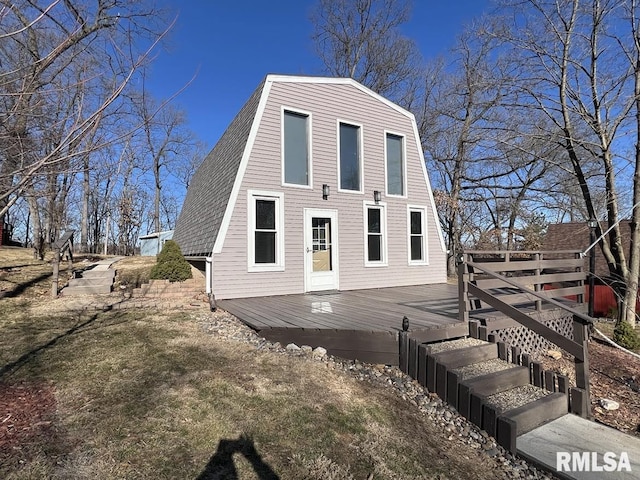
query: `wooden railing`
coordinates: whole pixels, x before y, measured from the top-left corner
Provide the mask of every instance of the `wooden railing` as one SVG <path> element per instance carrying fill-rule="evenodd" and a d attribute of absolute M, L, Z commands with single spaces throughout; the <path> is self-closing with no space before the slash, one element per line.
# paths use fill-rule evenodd
<path fill-rule="evenodd" d="M 498 252 L 472 251 L 464 253 L 459 268 L 459 313 L 461 321 L 469 321 L 470 317 L 478 314 L 487 315 L 503 314 L 574 356 L 575 362 L 576 386 L 580 391 L 575 393 L 575 397 L 582 397 L 575 411 L 586 416 L 590 416 L 590 401 L 588 353 L 587 347 L 588 327 L 592 322 L 592 318 L 585 314 L 580 307 L 583 301 L 585 279 L 584 262 L 578 251 L 551 252 Z M 548 327 L 531 316 L 531 312 L 540 311 L 546 308 L 559 308 L 573 317 L 573 340 Z"/>

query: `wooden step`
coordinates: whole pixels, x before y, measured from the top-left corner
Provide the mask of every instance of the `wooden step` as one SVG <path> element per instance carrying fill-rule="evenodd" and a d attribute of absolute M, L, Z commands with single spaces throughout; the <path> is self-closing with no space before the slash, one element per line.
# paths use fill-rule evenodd
<path fill-rule="evenodd" d="M 498 354 L 497 345 L 493 343 L 483 342 L 473 346 L 443 351 L 435 353 L 427 353 L 426 372 L 426 385 L 427 389 L 433 392 L 438 392 L 438 382 L 440 382 L 439 388 L 441 392 L 446 392 L 446 374 L 441 374 L 446 370 L 483 361 L 497 358 Z M 438 369 L 441 373 L 440 377 L 438 374 Z"/>
<path fill-rule="evenodd" d="M 460 383 L 467 381 L 480 376 L 517 367 L 513 364 L 496 358 L 473 364 L 458 367 L 447 371 L 446 374 L 447 381 L 446 388 L 446 401 L 455 408 L 458 408 L 459 388 Z M 439 373 L 438 381 L 441 375 Z"/>
<path fill-rule="evenodd" d="M 567 404 L 567 398 L 565 394 L 556 392 L 545 396 L 535 401 L 507 411 L 498 417 L 496 423 L 496 438 L 499 444 L 508 450 L 515 453 L 516 449 L 516 438 L 520 435 L 524 434 L 542 425 L 566 415 L 568 411 Z"/>

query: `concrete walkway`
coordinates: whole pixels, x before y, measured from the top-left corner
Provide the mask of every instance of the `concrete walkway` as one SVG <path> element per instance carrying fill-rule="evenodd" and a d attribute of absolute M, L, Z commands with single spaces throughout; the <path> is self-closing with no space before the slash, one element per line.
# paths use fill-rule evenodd
<path fill-rule="evenodd" d="M 586 480 L 627 480 L 640 479 L 640 438 L 625 434 L 612 428 L 584 419 L 573 414 L 568 414 L 518 437 L 516 445 L 519 455 L 545 468 L 560 478 Z M 626 454 L 628 464 L 624 459 Z M 608 471 L 611 467 L 615 471 Z"/>

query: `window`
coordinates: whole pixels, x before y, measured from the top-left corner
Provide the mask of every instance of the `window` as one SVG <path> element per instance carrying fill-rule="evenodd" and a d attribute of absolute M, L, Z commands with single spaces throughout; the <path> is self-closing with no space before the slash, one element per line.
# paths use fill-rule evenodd
<path fill-rule="evenodd" d="M 404 140 L 402 136 L 386 133 L 386 143 L 385 147 L 386 153 L 386 165 L 387 195 L 393 195 L 404 196 L 405 192 L 404 184 L 405 180 L 404 149 Z"/>
<path fill-rule="evenodd" d="M 293 185 L 310 186 L 310 175 L 309 128 L 309 115 L 287 110 L 283 110 L 283 139 L 282 143 L 283 155 L 283 183 Z"/>
<path fill-rule="evenodd" d="M 425 209 L 422 207 L 408 207 L 408 233 L 409 263 L 412 264 L 426 264 L 427 260 L 426 252 L 427 252 L 425 213 Z"/>
<path fill-rule="evenodd" d="M 249 191 L 248 196 L 248 264 L 250 272 L 284 270 L 284 236 L 282 220 L 283 216 L 283 197 L 282 193 Z"/>
<path fill-rule="evenodd" d="M 365 231 L 366 235 L 365 242 L 365 266 L 382 266 L 386 265 L 386 213 L 384 205 L 365 204 Z"/>
<path fill-rule="evenodd" d="M 361 130 L 359 126 L 343 123 L 339 123 L 339 188 L 343 190 L 357 191 L 362 192 L 361 176 L 362 166 L 361 168 L 360 133 Z"/>

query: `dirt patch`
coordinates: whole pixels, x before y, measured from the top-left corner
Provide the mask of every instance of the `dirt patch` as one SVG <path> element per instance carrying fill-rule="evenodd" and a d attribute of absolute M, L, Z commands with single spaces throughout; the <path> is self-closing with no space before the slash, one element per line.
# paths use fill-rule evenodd
<path fill-rule="evenodd" d="M 640 436 L 640 360 L 618 349 L 599 342 L 594 339 L 589 344 L 590 380 L 592 408 L 596 420 L 619 430 L 633 435 Z M 557 360 L 547 357 L 541 360 L 545 369 L 555 371 L 568 376 L 575 386 L 575 373 L 573 360 L 565 357 Z M 599 406 L 598 401 L 601 397 L 619 402 L 620 406 L 619 410 L 609 411 L 605 410 Z"/>
<path fill-rule="evenodd" d="M 0 463 L 8 464 L 28 460 L 32 455 L 32 446 L 37 445 L 51 445 L 57 443 L 50 441 L 57 436 L 54 426 L 56 409 L 55 389 L 52 384 L 43 382 L 28 382 L 24 381 L 14 384 L 0 383 Z"/>

